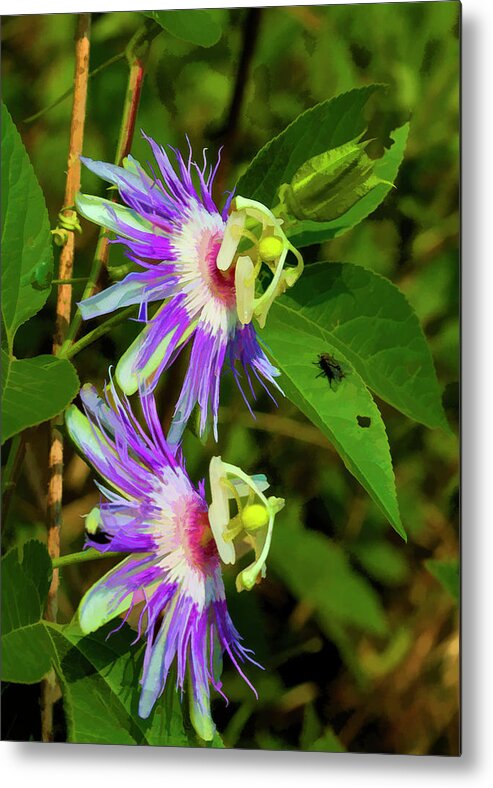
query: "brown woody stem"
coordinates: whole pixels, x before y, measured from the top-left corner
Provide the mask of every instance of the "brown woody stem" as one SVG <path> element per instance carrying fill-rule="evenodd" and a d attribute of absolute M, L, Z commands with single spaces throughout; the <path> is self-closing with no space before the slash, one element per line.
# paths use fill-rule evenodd
<path fill-rule="evenodd" d="M 129 153 L 131 148 L 144 77 L 147 58 L 151 42 L 163 29 L 150 19 L 146 22 L 130 41 L 126 51 L 130 69 L 126 95 L 123 111 L 118 143 L 114 162 L 119 166 Z M 102 269 L 107 265 L 109 252 L 108 235 L 103 227 L 100 232 L 88 281 L 83 293 L 81 300 L 89 298 L 95 290 Z M 73 343 L 82 323 L 81 313 L 78 309 L 68 331 L 66 340 L 60 354 L 64 357 Z"/>
<path fill-rule="evenodd" d="M 77 25 L 75 37 L 75 59 L 74 92 L 70 132 L 68 160 L 64 206 L 74 205 L 76 194 L 80 187 L 81 164 L 79 159 L 82 150 L 86 109 L 87 89 L 89 70 L 90 33 L 91 17 L 90 13 L 80 13 L 77 18 Z M 52 560 L 58 558 L 60 551 L 60 535 L 62 504 L 63 439 L 59 428 L 61 421 L 59 416 L 51 422 L 51 441 L 49 459 L 49 479 L 47 505 L 48 525 L 48 550 Z M 72 295 L 72 284 L 63 284 L 57 289 L 56 324 L 53 345 L 53 355 L 58 353 L 65 339 L 70 319 Z M 53 677 L 47 677 L 42 684 L 41 706 L 42 714 L 42 741 L 53 741 L 53 706 L 56 690 Z M 72 278 L 74 254 L 74 232 L 68 229 L 66 242 L 60 254 L 58 279 L 65 280 Z M 50 621 L 56 621 L 59 574 L 55 568 L 48 594 L 45 616 Z"/>

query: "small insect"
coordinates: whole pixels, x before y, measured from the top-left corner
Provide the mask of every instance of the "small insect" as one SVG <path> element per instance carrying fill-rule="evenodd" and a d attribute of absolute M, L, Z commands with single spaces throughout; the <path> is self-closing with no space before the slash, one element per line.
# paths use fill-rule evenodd
<path fill-rule="evenodd" d="M 325 376 L 327 379 L 331 388 L 334 382 L 336 386 L 345 378 L 345 374 L 339 362 L 334 357 L 327 353 L 321 353 L 318 357 L 318 361 L 312 363 L 317 366 L 318 366 L 321 371 L 316 377 L 320 377 Z"/>

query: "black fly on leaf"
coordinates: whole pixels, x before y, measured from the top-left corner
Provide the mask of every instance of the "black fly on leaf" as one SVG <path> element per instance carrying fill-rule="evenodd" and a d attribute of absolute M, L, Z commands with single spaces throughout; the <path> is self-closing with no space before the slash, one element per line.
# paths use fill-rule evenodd
<path fill-rule="evenodd" d="M 345 378 L 345 374 L 340 364 L 333 356 L 328 353 L 321 353 L 318 357 L 318 361 L 312 363 L 320 369 L 320 373 L 315 377 L 326 377 L 332 390 L 332 384 L 334 383 L 336 388 L 339 383 Z"/>

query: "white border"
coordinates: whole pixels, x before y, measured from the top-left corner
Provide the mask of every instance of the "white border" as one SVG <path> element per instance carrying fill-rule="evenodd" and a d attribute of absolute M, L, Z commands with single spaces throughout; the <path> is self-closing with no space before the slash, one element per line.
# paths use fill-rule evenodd
<path fill-rule="evenodd" d="M 493 774 L 493 750 L 491 716 L 493 704 L 492 632 L 493 516 L 490 500 L 491 451 L 486 447 L 493 444 L 493 416 L 491 400 L 493 336 L 491 330 L 493 283 L 493 219 L 491 215 L 493 183 L 493 119 L 491 86 L 493 42 L 492 28 L 493 4 L 488 0 L 463 0 L 463 180 L 462 189 L 463 219 L 463 586 L 463 755 L 461 759 L 400 756 L 311 754 L 290 752 L 274 753 L 255 751 L 214 751 L 74 745 L 48 745 L 1 742 L 2 775 L 7 785 L 31 785 L 40 788 L 69 785 L 73 788 L 106 785 L 128 788 L 151 783 L 160 786 L 184 785 L 190 781 L 203 788 L 231 783 L 236 788 L 258 788 L 271 784 L 285 788 L 313 785 L 376 788 L 415 787 L 416 781 L 434 787 L 462 784 L 468 787 L 490 785 Z M 172 2 L 105 0 L 99 4 L 82 0 L 74 4 L 77 10 L 121 10 L 266 5 L 287 5 L 291 3 L 265 2 Z M 6 10 L 19 14 L 30 13 L 74 12 L 74 7 L 56 0 L 18 0 Z"/>
<path fill-rule="evenodd" d="M 6 8 L 2 10 L 2 14 L 7 16 L 11 14 L 72 13 L 83 11 L 99 12 L 108 11 L 133 11 L 175 9 L 214 8 L 266 7 L 296 5 L 326 5 L 365 4 L 378 2 L 378 0 L 360 0 L 356 3 L 345 3 L 340 0 L 315 0 L 311 2 L 305 2 L 299 0 L 295 2 L 275 0 L 259 0 L 255 2 L 248 0 L 233 0 L 229 3 L 222 0 L 193 0 L 189 2 L 182 0 L 173 0 L 169 3 L 164 0 L 139 0 L 135 2 L 128 0 L 103 0 L 99 3 L 94 0 L 82 0 L 75 2 L 73 7 L 62 0 L 20 0 L 13 5 L 8 4 Z M 475 6 L 482 9 L 480 0 L 465 0 L 464 7 Z M 427 2 L 433 0 L 415 0 L 415 2 Z M 390 0 L 390 2 L 400 2 L 403 0 Z M 487 4 L 489 0 L 484 0 L 483 4 Z"/>

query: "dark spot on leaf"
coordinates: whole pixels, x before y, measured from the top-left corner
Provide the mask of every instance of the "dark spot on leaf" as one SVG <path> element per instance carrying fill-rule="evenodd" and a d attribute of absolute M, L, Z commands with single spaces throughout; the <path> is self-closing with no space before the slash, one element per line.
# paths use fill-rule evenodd
<path fill-rule="evenodd" d="M 364 428 L 368 428 L 371 424 L 371 418 L 366 416 L 359 416 L 359 415 L 355 418 L 357 418 L 357 422 L 360 427 Z"/>

